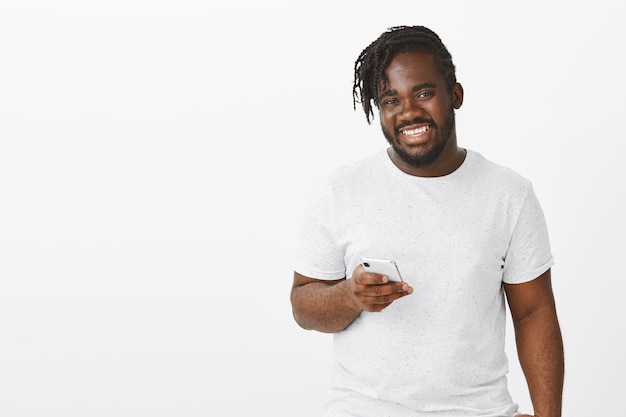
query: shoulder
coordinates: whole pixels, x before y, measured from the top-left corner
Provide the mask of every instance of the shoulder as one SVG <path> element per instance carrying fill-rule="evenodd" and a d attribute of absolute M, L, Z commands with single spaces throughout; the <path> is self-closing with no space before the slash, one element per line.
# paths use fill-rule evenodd
<path fill-rule="evenodd" d="M 485 186 L 505 191 L 515 191 L 524 194 L 532 187 L 531 182 L 526 178 L 513 169 L 496 163 L 488 159 L 478 152 L 468 149 L 468 165 L 467 176 L 469 180 Z"/>
<path fill-rule="evenodd" d="M 351 201 L 363 194 L 365 189 L 369 187 L 368 181 L 381 176 L 381 171 L 384 171 L 384 164 L 381 151 L 354 162 L 336 167 L 328 173 L 321 177 L 315 188 L 309 205 L 314 207 L 331 206 Z"/>
<path fill-rule="evenodd" d="M 385 171 L 384 152 L 380 151 L 349 164 L 343 165 L 335 169 L 328 178 L 330 185 L 338 187 L 350 187 L 358 184 L 367 182 L 381 175 Z"/>

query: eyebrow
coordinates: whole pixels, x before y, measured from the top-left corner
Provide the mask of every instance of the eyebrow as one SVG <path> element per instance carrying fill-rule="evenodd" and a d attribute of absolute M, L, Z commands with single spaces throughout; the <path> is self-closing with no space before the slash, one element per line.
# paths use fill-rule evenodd
<path fill-rule="evenodd" d="M 430 83 L 422 83 L 413 87 L 412 90 L 414 92 L 421 90 L 425 88 L 436 88 L 438 87 L 434 84 Z M 385 91 L 378 97 L 379 101 L 387 97 L 397 95 L 397 91 L 392 89 L 393 90 L 389 90 Z"/>

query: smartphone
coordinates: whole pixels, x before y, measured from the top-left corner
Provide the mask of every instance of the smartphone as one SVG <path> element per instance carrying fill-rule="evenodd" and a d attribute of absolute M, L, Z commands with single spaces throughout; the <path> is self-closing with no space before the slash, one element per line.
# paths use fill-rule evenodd
<path fill-rule="evenodd" d="M 399 270 L 394 260 L 363 257 L 361 262 L 364 268 L 368 272 L 382 274 L 387 276 L 390 282 L 403 282 Z"/>

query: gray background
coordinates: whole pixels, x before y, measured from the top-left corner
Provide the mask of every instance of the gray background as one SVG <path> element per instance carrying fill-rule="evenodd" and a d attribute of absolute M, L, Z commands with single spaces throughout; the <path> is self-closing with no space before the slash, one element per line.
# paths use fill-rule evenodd
<path fill-rule="evenodd" d="M 331 336 L 302 330 L 292 321 L 289 301 L 293 250 L 302 211 L 319 181 L 337 165 L 353 161 L 385 146 L 377 120 L 368 127 L 362 113 L 351 108 L 352 66 L 359 52 L 389 26 L 422 23 L 439 33 L 455 58 L 466 101 L 457 114 L 459 143 L 521 173 L 532 181 L 546 213 L 556 262 L 552 275 L 566 347 L 565 416 L 613 415 L 623 392 L 624 358 L 623 326 L 624 174 L 625 30 L 615 2 L 524 1 L 516 3 L 447 1 L 434 2 L 242 1 L 231 2 L 118 0 L 110 1 L 6 1 L 0 9 L 0 413 L 7 416 L 162 416 L 321 415 L 332 357 Z M 523 411 L 532 411 L 510 334 L 510 388 Z"/>

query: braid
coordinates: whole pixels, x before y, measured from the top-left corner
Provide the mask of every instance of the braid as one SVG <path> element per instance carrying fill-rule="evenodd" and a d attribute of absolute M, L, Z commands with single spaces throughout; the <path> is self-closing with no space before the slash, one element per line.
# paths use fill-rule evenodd
<path fill-rule="evenodd" d="M 449 52 L 437 34 L 424 26 L 398 26 L 390 28 L 363 50 L 355 62 L 354 69 L 353 102 L 356 111 L 356 104 L 361 102 L 368 124 L 374 116 L 372 104 L 379 107 L 378 92 L 379 85 L 381 81 L 385 89 L 387 80 L 384 74 L 386 68 L 393 57 L 401 53 L 425 50 L 433 53 L 438 68 L 444 76 L 447 89 L 451 92 L 456 82 L 455 67 Z"/>

